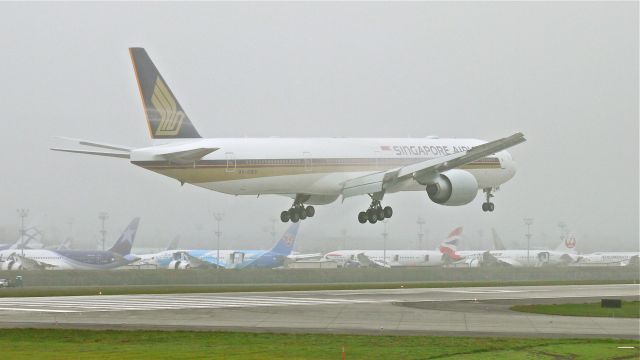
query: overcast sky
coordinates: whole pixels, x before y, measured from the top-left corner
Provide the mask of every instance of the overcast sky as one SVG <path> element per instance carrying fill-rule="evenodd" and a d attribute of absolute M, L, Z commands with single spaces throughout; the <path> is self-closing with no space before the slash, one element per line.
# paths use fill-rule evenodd
<path fill-rule="evenodd" d="M 213 211 L 225 212 L 223 248 L 266 247 L 271 243 L 270 218 L 276 218 L 292 201 L 279 197 L 234 197 L 191 186 L 138 168 L 121 159 L 101 158 L 51 152 L 48 147 L 64 144 L 52 137 L 61 135 L 142 147 L 150 142 L 127 48 L 133 46 L 145 47 L 199 131 L 206 137 L 397 137 L 414 136 L 469 137 L 491 140 L 522 130 L 529 141 L 510 150 L 518 164 L 518 174 L 495 195 L 496 212 L 481 212 L 482 197 L 463 207 L 444 207 L 431 203 L 424 192 L 393 194 L 384 199 L 396 211 L 389 223 L 389 247 L 416 247 L 416 218 L 422 216 L 429 231 L 425 247 L 433 248 L 453 227 L 464 225 L 468 247 L 489 245 L 491 226 L 496 228 L 507 245 L 524 245 L 524 217 L 534 218 L 533 246 L 555 246 L 559 239 L 558 223 L 563 220 L 576 235 L 582 251 L 637 249 L 639 221 L 638 144 L 638 3 L 521 3 L 439 3 L 204 3 L 184 4 L 162 3 L 0 3 L 0 100 L 2 107 L 0 202 L 0 243 L 15 240 L 18 208 L 30 208 L 30 217 L 46 229 L 50 241 L 68 235 L 68 219 L 73 218 L 75 240 L 93 247 L 98 237 L 98 211 L 109 211 L 108 226 L 110 242 L 134 216 L 142 216 L 137 246 L 161 247 L 180 232 L 183 246 L 213 246 Z M 348 235 L 347 247 L 382 248 L 382 224 L 359 225 L 356 213 L 369 205 L 366 196 L 316 208 L 316 216 L 302 223 L 297 247 L 302 250 L 340 248 L 343 228 Z M 275 226 L 279 236 L 287 227 L 278 221 Z"/>

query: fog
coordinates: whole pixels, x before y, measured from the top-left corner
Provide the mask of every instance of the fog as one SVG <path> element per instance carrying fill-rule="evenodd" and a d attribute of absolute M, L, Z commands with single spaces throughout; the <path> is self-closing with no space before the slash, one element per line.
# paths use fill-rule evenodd
<path fill-rule="evenodd" d="M 463 207 L 445 207 L 432 203 L 423 191 L 387 195 L 384 202 L 396 211 L 388 223 L 387 248 L 417 248 L 416 218 L 423 217 L 427 233 L 423 248 L 434 248 L 455 226 L 465 226 L 465 248 L 491 246 L 491 227 L 497 230 L 507 247 L 525 246 L 523 218 L 534 218 L 532 247 L 557 246 L 562 221 L 576 234 L 578 251 L 638 250 L 639 209 L 638 156 L 638 3 L 505 3 L 443 3 L 114 3 L 0 3 L 0 96 L 3 112 L 0 139 L 3 170 L 0 179 L 0 243 L 15 241 L 19 221 L 16 208 L 29 208 L 29 220 L 44 229 L 47 243 L 55 243 L 70 235 L 69 220 L 73 221 L 72 235 L 78 247 L 94 247 L 99 237 L 98 212 L 107 211 L 108 244 L 112 242 L 134 216 L 142 216 L 136 247 L 161 248 L 179 233 L 182 247 L 215 247 L 213 212 L 224 212 L 222 248 L 267 248 L 272 242 L 272 220 L 291 204 L 291 199 L 278 196 L 234 197 L 187 185 L 131 165 L 125 160 L 51 152 L 49 147 L 68 144 L 53 137 L 66 136 L 135 146 L 151 144 L 127 48 L 133 46 L 145 47 L 200 133 L 207 137 L 421 137 L 429 135 L 494 139 L 522 130 L 528 141 L 509 150 L 518 164 L 518 174 L 495 194 L 496 212 L 481 212 L 482 196 Z M 370 203 L 365 196 L 316 207 L 316 216 L 302 223 L 296 246 L 302 252 L 340 248 L 382 248 L 383 225 L 358 224 L 356 214 Z M 289 226 L 275 221 L 276 238 Z"/>

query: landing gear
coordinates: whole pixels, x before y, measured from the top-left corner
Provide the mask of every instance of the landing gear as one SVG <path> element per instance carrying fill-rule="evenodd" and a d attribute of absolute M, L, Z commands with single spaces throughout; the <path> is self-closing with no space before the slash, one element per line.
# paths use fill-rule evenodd
<path fill-rule="evenodd" d="M 372 195 L 372 202 L 369 208 L 365 211 L 361 211 L 358 215 L 358 219 L 359 223 L 363 224 L 367 222 L 374 224 L 387 218 L 391 218 L 393 214 L 393 210 L 389 205 L 383 208 L 379 200 L 375 199 Z"/>
<path fill-rule="evenodd" d="M 494 210 L 494 204 L 489 200 L 494 196 L 492 193 L 493 189 L 491 188 L 486 188 L 482 190 L 486 193 L 486 200 L 487 201 L 482 204 L 482 210 L 485 212 L 493 212 Z"/>
<path fill-rule="evenodd" d="M 294 203 L 290 209 L 281 212 L 280 218 L 282 222 L 286 222 L 291 221 L 295 223 L 301 220 L 304 220 L 309 217 L 313 217 L 315 214 L 315 210 L 313 206 L 306 206 L 298 201 L 294 201 Z"/>

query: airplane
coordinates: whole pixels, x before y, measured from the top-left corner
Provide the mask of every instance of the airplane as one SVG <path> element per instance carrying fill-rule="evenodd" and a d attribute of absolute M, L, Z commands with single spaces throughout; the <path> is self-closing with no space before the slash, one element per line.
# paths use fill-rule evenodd
<path fill-rule="evenodd" d="M 640 257 L 640 252 L 597 252 L 589 254 L 580 255 L 574 265 L 579 266 L 634 266 L 632 265 L 638 266 Z"/>
<path fill-rule="evenodd" d="M 561 265 L 568 265 L 577 261 L 578 256 L 575 250 L 576 242 L 575 236 L 571 234 L 563 239 L 559 245 L 554 249 L 532 249 L 528 250 L 524 249 L 508 250 L 510 249 L 480 250 L 454 251 L 446 254 L 449 258 L 449 262 L 455 265 L 464 264 L 469 267 L 486 266 L 511 266 L 515 267 L 532 266 Z M 502 244 L 500 240 L 496 241 L 497 233 L 494 232 L 494 243 Z"/>
<path fill-rule="evenodd" d="M 9 244 L 0 244 L 0 251 L 3 250 L 27 248 L 37 248 L 42 247 L 42 239 L 43 235 L 41 231 L 35 226 L 31 226 L 24 230 L 24 236 L 20 235 L 18 239 L 15 243 Z"/>
<path fill-rule="evenodd" d="M 0 270 L 21 270 L 44 269 L 67 270 L 71 269 L 88 270 L 100 270 L 111 269 L 125 265 L 137 259 L 131 256 L 130 252 L 137 230 L 139 222 L 139 218 L 135 218 L 127 227 L 111 249 L 106 251 L 78 250 L 58 250 L 36 249 L 12 249 L 0 251 Z"/>
<path fill-rule="evenodd" d="M 442 255 L 446 252 L 455 252 L 455 245 L 458 241 L 462 233 L 463 228 L 459 227 L 454 229 L 436 250 L 351 250 L 335 250 L 324 255 L 323 260 L 336 262 L 343 267 L 354 267 L 358 266 L 369 267 L 384 267 L 388 268 L 393 267 L 416 266 L 441 266 L 445 264 L 446 256 Z"/>
<path fill-rule="evenodd" d="M 129 49 L 153 146 L 138 148 L 79 139 L 63 138 L 101 150 L 51 148 L 56 151 L 129 159 L 132 164 L 175 179 L 182 185 L 186 183 L 227 194 L 260 196 L 272 194 L 289 197 L 294 201 L 291 207 L 279 213 L 282 222 L 296 222 L 315 216 L 315 205 L 323 205 L 355 196 L 367 195 L 372 199 L 368 209 L 359 212 L 357 218 L 360 223 L 375 223 L 393 215 L 393 208 L 381 205 L 384 195 L 401 191 L 426 191 L 429 200 L 441 205 L 456 206 L 468 204 L 475 199 L 481 188 L 485 194 L 485 201 L 482 206 L 483 211 L 493 212 L 495 204 L 490 201 L 497 189 L 516 174 L 516 164 L 506 149 L 526 141 L 522 132 L 490 142 L 480 140 L 430 137 L 416 138 L 203 138 L 183 109 L 145 50 L 141 47 Z"/>
<path fill-rule="evenodd" d="M 152 264 L 160 268 L 178 270 L 197 268 L 219 268 L 232 269 L 255 268 L 273 268 L 282 266 L 288 260 L 294 260 L 301 255 L 296 255 L 291 259 L 290 258 L 300 223 L 293 223 L 283 235 L 281 239 L 269 250 L 216 250 L 206 249 L 198 250 L 194 249 L 188 250 L 166 250 L 158 253 L 142 255 L 136 255 L 144 264 L 148 265 Z"/>

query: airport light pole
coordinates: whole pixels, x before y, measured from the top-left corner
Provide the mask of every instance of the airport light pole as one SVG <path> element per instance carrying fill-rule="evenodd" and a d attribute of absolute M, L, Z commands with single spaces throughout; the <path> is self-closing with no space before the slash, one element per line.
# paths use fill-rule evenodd
<path fill-rule="evenodd" d="M 105 249 L 106 234 L 107 232 L 105 228 L 105 222 L 109 217 L 108 213 L 103 211 L 104 212 L 100 212 L 98 217 L 101 222 L 101 229 L 100 234 L 101 232 L 102 251 L 106 250 Z"/>
<path fill-rule="evenodd" d="M 24 223 L 25 218 L 28 216 L 30 210 L 23 208 L 17 210 L 18 214 L 18 215 L 21 219 L 20 235 L 20 239 L 21 255 L 24 256 L 25 237 L 26 233 Z"/>
<path fill-rule="evenodd" d="M 526 233 L 527 241 L 527 266 L 529 266 L 530 262 L 530 240 L 532 236 L 530 231 L 530 227 L 533 223 L 533 218 L 524 218 L 524 222 L 527 227 L 527 235 Z"/>
<path fill-rule="evenodd" d="M 385 268 L 387 264 L 386 249 L 386 244 L 388 235 L 387 226 L 388 221 L 386 218 L 384 221 L 383 219 L 384 229 L 384 230 L 382 234 L 384 240 L 383 245 L 383 257 L 385 266 Z"/>
<path fill-rule="evenodd" d="M 425 224 L 425 220 L 423 218 L 419 217 L 418 218 L 416 222 L 418 226 L 418 234 L 417 232 L 418 240 L 418 250 L 422 250 L 423 248 L 423 239 L 424 235 L 423 226 Z"/>
<path fill-rule="evenodd" d="M 217 237 L 217 264 L 217 269 L 220 269 L 220 240 L 222 233 L 220 229 L 220 224 L 223 220 L 224 216 L 224 213 L 214 213 L 213 215 L 217 223 L 217 229 L 215 233 Z"/>

